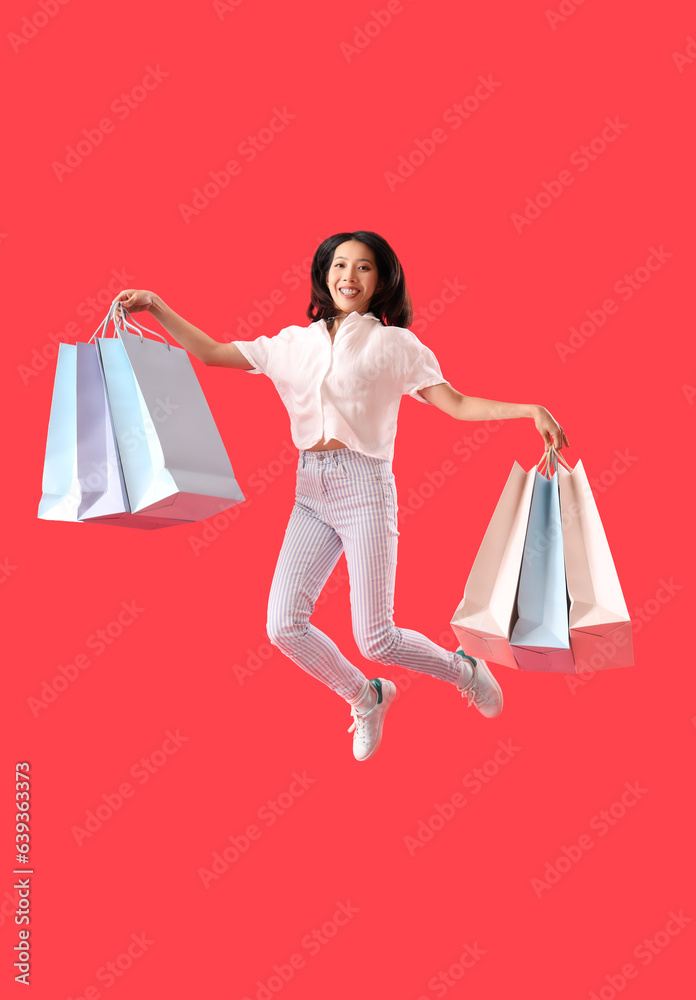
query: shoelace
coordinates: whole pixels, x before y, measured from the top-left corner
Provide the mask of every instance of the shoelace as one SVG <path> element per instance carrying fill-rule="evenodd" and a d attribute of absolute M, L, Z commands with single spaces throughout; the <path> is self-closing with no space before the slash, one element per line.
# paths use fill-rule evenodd
<path fill-rule="evenodd" d="M 467 698 L 468 707 L 471 707 L 475 702 L 476 697 L 481 693 L 476 690 L 477 680 L 476 668 L 472 667 L 472 678 L 465 685 L 457 686 L 457 689 L 461 694 Z"/>
<path fill-rule="evenodd" d="M 466 696 L 469 708 L 473 705 L 480 710 L 496 705 L 496 696 L 495 691 L 490 688 L 482 690 L 478 689 L 478 681 L 486 675 L 474 672 L 474 676 L 467 684 L 457 688 L 463 696 Z"/>
<path fill-rule="evenodd" d="M 463 689 L 459 688 L 460 691 L 463 697 L 466 696 L 469 708 L 474 704 L 476 694 L 475 690 L 471 689 Z"/>
<path fill-rule="evenodd" d="M 476 697 L 476 692 L 472 690 L 468 690 L 464 688 L 458 688 L 462 693 L 462 699 L 466 694 L 467 706 L 465 707 L 470 708 L 474 704 L 474 700 Z"/>

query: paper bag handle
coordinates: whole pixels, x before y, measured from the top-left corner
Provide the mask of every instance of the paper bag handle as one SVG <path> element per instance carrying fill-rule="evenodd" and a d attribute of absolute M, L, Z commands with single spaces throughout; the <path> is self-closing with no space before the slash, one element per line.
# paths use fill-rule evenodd
<path fill-rule="evenodd" d="M 553 474 L 557 470 L 559 460 L 570 472 L 574 471 L 553 444 L 544 454 L 537 464 L 537 468 L 541 463 L 545 463 L 544 468 L 540 470 L 545 477 L 550 479 Z M 550 468 L 553 464 L 553 469 Z"/>
<path fill-rule="evenodd" d="M 90 338 L 90 343 L 95 336 L 105 337 L 110 321 L 113 320 L 115 331 L 117 335 L 128 330 L 133 332 L 139 334 L 141 342 L 143 342 L 143 332 L 147 332 L 160 339 L 164 342 L 169 351 L 172 347 L 162 334 L 140 325 L 132 316 L 126 308 L 119 302 L 113 301 L 104 320 Z M 117 319 L 119 304 L 121 307 L 121 328 Z"/>

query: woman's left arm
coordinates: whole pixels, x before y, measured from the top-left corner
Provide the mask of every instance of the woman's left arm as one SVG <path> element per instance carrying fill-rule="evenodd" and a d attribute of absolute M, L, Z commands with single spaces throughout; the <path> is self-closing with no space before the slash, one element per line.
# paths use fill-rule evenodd
<path fill-rule="evenodd" d="M 448 383 L 441 383 L 418 390 L 421 396 L 427 401 L 455 419 L 473 421 L 499 420 L 521 418 L 530 418 L 534 420 L 535 426 L 542 436 L 547 451 L 552 444 L 558 450 L 569 443 L 565 432 L 546 409 L 538 404 L 521 404 L 504 402 L 463 395 L 457 391 Z"/>

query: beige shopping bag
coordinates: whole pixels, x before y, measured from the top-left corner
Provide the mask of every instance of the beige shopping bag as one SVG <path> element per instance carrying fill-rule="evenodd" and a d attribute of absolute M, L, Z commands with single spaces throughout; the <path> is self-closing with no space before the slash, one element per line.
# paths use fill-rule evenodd
<path fill-rule="evenodd" d="M 561 513 L 568 593 L 570 600 L 569 621 L 571 647 L 577 672 L 633 665 L 632 630 L 631 623 L 607 539 L 584 467 L 579 460 L 571 471 L 559 466 L 558 470 L 561 502 Z"/>
<path fill-rule="evenodd" d="M 520 669 L 508 642 L 516 611 L 516 599 L 536 471 L 536 466 L 527 473 L 515 462 L 486 531 L 467 581 L 463 598 L 451 621 L 452 628 L 465 653 L 496 663 Z"/>

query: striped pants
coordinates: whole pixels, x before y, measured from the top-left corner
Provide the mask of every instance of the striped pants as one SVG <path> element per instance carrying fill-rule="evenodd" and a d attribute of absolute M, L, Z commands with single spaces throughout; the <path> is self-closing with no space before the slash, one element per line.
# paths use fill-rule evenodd
<path fill-rule="evenodd" d="M 460 678 L 461 658 L 417 632 L 393 625 L 393 601 L 398 544 L 396 487 L 390 461 L 369 456 L 347 448 L 324 451 L 300 451 L 297 471 L 296 496 L 272 581 L 268 609 L 267 630 L 270 641 L 299 666 L 350 702 L 365 690 L 366 676 L 340 652 L 334 641 L 309 622 L 317 599 L 340 556 L 345 551 L 349 577 L 353 634 L 361 654 L 368 659 L 424 672 L 453 683 Z"/>

